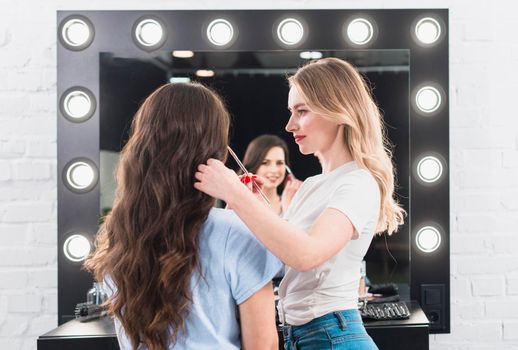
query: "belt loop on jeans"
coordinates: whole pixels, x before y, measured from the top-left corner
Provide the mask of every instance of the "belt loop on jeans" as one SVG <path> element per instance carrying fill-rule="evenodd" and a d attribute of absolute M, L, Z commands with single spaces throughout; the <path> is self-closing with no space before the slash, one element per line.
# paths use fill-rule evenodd
<path fill-rule="evenodd" d="M 347 321 L 342 313 L 338 311 L 334 312 L 333 313 L 338 320 L 341 330 L 344 331 L 347 329 Z"/>
<path fill-rule="evenodd" d="M 282 302 L 282 300 L 279 300 L 277 306 L 277 311 L 279 318 L 280 323 L 283 325 L 285 324 L 285 319 L 284 308 Z"/>
<path fill-rule="evenodd" d="M 282 327 L 283 335 L 284 340 L 288 340 L 290 343 L 293 342 L 292 328 L 290 325 L 286 324 L 285 323 Z"/>

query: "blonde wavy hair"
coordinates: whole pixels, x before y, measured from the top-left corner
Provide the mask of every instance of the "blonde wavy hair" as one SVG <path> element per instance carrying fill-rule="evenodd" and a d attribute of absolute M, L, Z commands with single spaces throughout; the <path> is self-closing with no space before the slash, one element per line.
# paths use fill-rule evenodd
<path fill-rule="evenodd" d="M 312 111 L 327 119 L 344 125 L 345 144 L 355 161 L 363 168 L 369 171 L 373 176 L 378 184 L 381 193 L 380 214 L 376 230 L 377 234 L 386 231 L 389 235 L 398 230 L 399 225 L 403 224 L 406 213 L 394 197 L 395 177 L 395 172 L 392 161 L 391 145 L 388 140 L 380 111 L 373 99 L 369 86 L 355 68 L 348 62 L 335 58 L 326 58 L 313 61 L 302 67 L 292 76 L 288 78 L 291 87 L 295 86 Z"/>

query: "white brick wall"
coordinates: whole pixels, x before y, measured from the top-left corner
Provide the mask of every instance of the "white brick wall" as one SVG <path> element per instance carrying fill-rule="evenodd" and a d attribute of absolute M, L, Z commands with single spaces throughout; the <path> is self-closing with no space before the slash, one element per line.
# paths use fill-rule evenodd
<path fill-rule="evenodd" d="M 441 1 L 307 0 L 264 0 L 260 2 L 246 2 L 234 0 L 210 1 L 189 1 L 85 0 L 72 2 L 61 0 L 0 0 L 0 349 L 36 349 L 36 337 L 57 325 L 56 221 L 56 10 L 90 9 L 283 8 L 392 8 L 441 7 L 450 8 L 451 172 L 452 334 L 431 336 L 431 349 L 518 349 L 518 341 L 518 187 L 518 116 L 515 107 L 518 89 L 518 40 L 515 33 L 518 26 L 518 7 L 513 0 L 480 1 L 460 0 Z"/>

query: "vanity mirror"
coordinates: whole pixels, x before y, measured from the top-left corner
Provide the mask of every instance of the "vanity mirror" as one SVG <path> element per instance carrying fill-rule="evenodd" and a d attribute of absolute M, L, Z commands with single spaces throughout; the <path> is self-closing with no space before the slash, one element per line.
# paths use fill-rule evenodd
<path fill-rule="evenodd" d="M 127 139 L 130 122 L 141 101 L 158 86 L 168 82 L 197 80 L 213 87 L 225 98 L 233 117 L 231 145 L 241 158 L 249 141 L 262 133 L 274 133 L 285 139 L 290 147 L 292 169 L 298 178 L 304 179 L 321 171 L 317 159 L 311 156 L 302 156 L 284 127 L 289 116 L 286 106 L 288 89 L 285 77 L 309 59 L 323 57 L 339 57 L 352 62 L 369 81 L 376 99 L 384 114 L 389 138 L 394 145 L 394 158 L 399 186 L 397 193 L 409 216 L 399 232 L 390 237 L 380 236 L 375 239 L 366 257 L 368 277 L 375 283 L 397 282 L 403 299 L 420 301 L 422 307 L 432 321 L 431 332 L 449 332 L 449 138 L 447 10 L 285 10 L 173 11 L 100 11 L 58 12 L 58 173 L 58 302 L 59 324 L 72 318 L 75 304 L 83 301 L 92 281 L 91 276 L 81 269 L 81 262 L 91 249 L 100 219 L 110 209 L 114 190 L 113 172 L 121 148 Z"/>

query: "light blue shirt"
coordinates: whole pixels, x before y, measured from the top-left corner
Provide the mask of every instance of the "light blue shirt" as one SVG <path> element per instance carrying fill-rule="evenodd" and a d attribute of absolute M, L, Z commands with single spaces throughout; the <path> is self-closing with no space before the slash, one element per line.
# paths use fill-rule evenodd
<path fill-rule="evenodd" d="M 240 330 L 237 311 L 237 306 L 246 300 L 269 282 L 282 267 L 280 261 L 270 253 L 266 249 L 252 234 L 233 211 L 213 208 L 210 213 L 208 218 L 203 227 L 200 238 L 200 253 L 201 267 L 204 278 L 200 278 L 197 272 L 191 279 L 191 286 L 193 303 L 190 314 L 186 320 L 186 334 L 181 333 L 175 346 L 169 349 L 241 349 Z M 131 349 L 131 343 L 125 334 L 119 321 L 115 318 L 115 327 L 121 349 Z M 109 286 L 111 281 L 107 279 Z"/>

